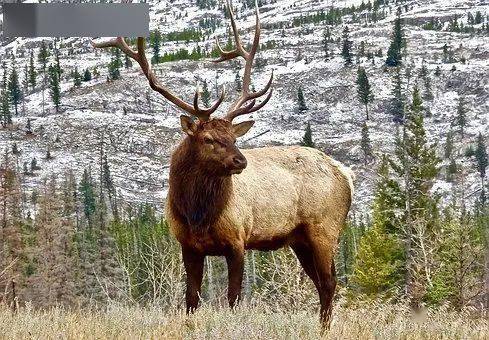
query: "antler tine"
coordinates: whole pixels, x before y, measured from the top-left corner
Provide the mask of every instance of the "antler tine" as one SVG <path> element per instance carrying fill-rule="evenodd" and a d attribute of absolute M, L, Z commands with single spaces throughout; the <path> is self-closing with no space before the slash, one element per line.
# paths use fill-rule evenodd
<path fill-rule="evenodd" d="M 260 91 L 252 92 L 250 91 L 251 77 L 251 72 L 255 55 L 259 47 L 260 32 L 260 27 L 259 12 L 257 3 L 255 2 L 255 14 L 256 19 L 255 28 L 255 32 L 252 45 L 249 51 L 245 50 L 240 39 L 233 11 L 230 2 L 227 0 L 226 2 L 230 16 L 234 39 L 236 46 L 234 50 L 230 51 L 224 51 L 221 47 L 217 38 L 216 39 L 217 47 L 220 53 L 220 57 L 213 62 L 220 62 L 233 59 L 241 56 L 245 61 L 243 80 L 242 92 L 240 97 L 236 99 L 229 109 L 225 117 L 227 119 L 231 121 L 237 116 L 249 113 L 254 112 L 263 107 L 270 98 L 271 92 L 263 102 L 256 106 L 253 105 L 256 103 L 255 99 L 266 94 L 271 86 L 273 78 L 273 71 L 269 81 L 265 87 Z M 249 104 L 243 105 L 250 100 L 252 100 Z"/>
<path fill-rule="evenodd" d="M 168 100 L 177 106 L 181 109 L 203 121 L 209 120 L 212 113 L 215 112 L 224 99 L 224 89 L 221 93 L 220 97 L 210 108 L 202 109 L 198 107 L 198 92 L 195 93 L 193 105 L 188 104 L 161 84 L 159 82 L 152 70 L 145 54 L 145 40 L 142 36 L 137 38 L 137 51 L 135 51 L 128 45 L 123 37 L 117 37 L 117 38 L 104 42 L 97 43 L 93 41 L 91 42 L 93 47 L 98 48 L 112 47 L 121 49 L 120 50 L 124 53 L 136 61 L 137 61 L 141 69 L 148 80 L 151 88 L 162 95 Z"/>

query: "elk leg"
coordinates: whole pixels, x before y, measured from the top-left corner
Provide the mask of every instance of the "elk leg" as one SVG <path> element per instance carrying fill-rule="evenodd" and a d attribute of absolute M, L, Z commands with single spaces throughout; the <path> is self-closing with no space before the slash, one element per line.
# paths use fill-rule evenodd
<path fill-rule="evenodd" d="M 228 299 L 229 305 L 232 309 L 239 302 L 241 293 L 241 287 L 243 278 L 244 266 L 244 249 L 245 248 L 241 247 L 236 249 L 232 249 L 228 255 L 226 255 L 226 260 L 228 268 Z"/>
<path fill-rule="evenodd" d="M 332 308 L 332 304 L 336 286 L 336 279 L 333 258 L 331 249 L 326 245 L 330 243 L 321 240 L 311 240 L 311 244 L 313 252 L 314 264 L 318 278 L 319 284 L 319 294 L 321 307 L 320 310 L 320 317 L 322 329 L 329 329 Z"/>
<path fill-rule="evenodd" d="M 192 250 L 188 249 L 182 247 L 182 254 L 185 268 L 186 272 L 186 313 L 188 314 L 193 312 L 197 308 L 200 294 L 203 275 L 204 260 L 204 256 Z"/>
<path fill-rule="evenodd" d="M 313 282 L 319 294 L 320 290 L 319 282 L 315 266 L 314 265 L 314 261 L 311 248 L 308 246 L 303 244 L 299 245 L 297 244 L 291 245 L 291 246 L 303 268 L 305 272 L 308 276 Z"/>

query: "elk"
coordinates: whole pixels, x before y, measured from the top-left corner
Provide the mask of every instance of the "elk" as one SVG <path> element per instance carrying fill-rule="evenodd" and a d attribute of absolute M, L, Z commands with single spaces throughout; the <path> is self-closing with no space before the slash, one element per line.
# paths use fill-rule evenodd
<path fill-rule="evenodd" d="M 170 161 L 169 190 L 166 203 L 166 216 L 173 234 L 180 243 L 186 275 L 186 313 L 192 312 L 198 305 L 203 275 L 204 260 L 206 256 L 225 256 L 228 268 L 228 300 L 231 308 L 239 301 L 243 276 L 245 251 L 249 249 L 272 250 L 287 246 L 292 248 L 306 273 L 314 283 L 320 297 L 320 318 L 322 325 L 328 328 L 336 282 L 333 256 L 351 204 L 353 185 L 353 172 L 317 149 L 295 146 L 263 147 L 239 151 L 235 140 L 247 133 L 255 122 L 251 120 L 233 124 L 235 118 L 257 111 L 268 102 L 272 94 L 271 88 L 273 73 L 265 87 L 259 91 L 250 91 L 252 64 L 259 45 L 260 33 L 260 21 L 257 7 L 254 39 L 249 50 L 244 48 L 240 38 L 232 9 L 227 3 L 236 49 L 224 52 L 216 38 L 220 56 L 215 62 L 221 62 L 240 57 L 245 61 L 241 94 L 232 104 L 223 118 L 210 118 L 223 101 L 224 94 L 209 108 L 199 108 L 199 92 L 195 92 L 193 104 L 187 103 L 158 82 L 148 63 L 144 50 L 144 38 L 138 38 L 136 51 L 127 45 L 124 39 L 120 37 L 105 43 L 94 43 L 94 47 L 116 47 L 138 62 L 152 89 L 156 91 L 195 119 L 185 115 L 180 116 L 181 128 L 186 135 L 173 153 Z M 264 97 L 259 104 L 257 99 Z"/>

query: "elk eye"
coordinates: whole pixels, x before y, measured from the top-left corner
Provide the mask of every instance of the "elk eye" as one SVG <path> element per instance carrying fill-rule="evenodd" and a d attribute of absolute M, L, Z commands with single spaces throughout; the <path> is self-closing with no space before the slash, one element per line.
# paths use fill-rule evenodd
<path fill-rule="evenodd" d="M 208 137 L 204 137 L 204 142 L 208 144 L 209 144 L 213 143 L 213 140 L 212 139 Z"/>

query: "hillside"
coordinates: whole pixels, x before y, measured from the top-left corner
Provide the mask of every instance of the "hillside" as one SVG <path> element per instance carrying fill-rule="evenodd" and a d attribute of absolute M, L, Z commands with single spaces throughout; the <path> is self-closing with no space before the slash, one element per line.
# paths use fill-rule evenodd
<path fill-rule="evenodd" d="M 274 95 L 268 104 L 252 117 L 257 121 L 250 133 L 239 142 L 244 148 L 278 144 L 298 144 L 302 138 L 306 124 L 310 121 L 316 146 L 354 169 L 357 174 L 355 207 L 362 212 L 370 203 L 376 170 L 376 160 L 364 163 L 360 143 L 365 111 L 356 94 L 356 71 L 359 64 L 365 67 L 375 96 L 368 125 L 374 154 L 393 153 L 397 128 L 389 107 L 394 69 L 385 67 L 385 55 L 388 48 L 397 6 L 393 4 L 380 6 L 376 22 L 368 9 L 358 10 L 363 1 L 265 0 L 260 10 L 263 29 L 261 43 L 265 46 L 259 53 L 260 65 L 254 69 L 253 84 L 257 89 L 265 84 L 273 69 L 274 73 Z M 45 90 L 45 109 L 43 114 L 41 85 L 27 92 L 12 125 L 0 130 L 0 146 L 2 154 L 16 143 L 20 153 L 16 162 L 21 169 L 35 158 L 41 168 L 25 175 L 23 179 L 33 189 L 40 185 L 45 177 L 72 169 L 79 176 L 87 167 L 98 173 L 101 150 L 107 155 L 118 194 L 122 200 L 129 202 L 151 202 L 161 207 L 167 191 L 168 163 L 171 152 L 182 136 L 178 124 L 179 111 L 150 90 L 138 67 L 122 69 L 120 79 L 107 82 L 107 65 L 111 57 L 109 51 L 92 50 L 89 38 L 65 38 L 58 40 L 62 72 L 60 113 L 56 113 L 49 95 L 49 90 Z M 484 1 L 455 0 L 403 1 L 401 8 L 407 47 L 402 72 L 410 71 L 409 83 L 404 83 L 404 91 L 408 97 L 424 62 L 429 72 L 433 96 L 425 105 L 431 114 L 425 118 L 429 139 L 437 143 L 441 158 L 446 137 L 456 114 L 459 96 L 464 95 L 467 105 L 468 124 L 463 138 L 456 136 L 457 159 L 464 168 L 463 173 L 470 188 L 467 197 L 472 198 L 480 187 L 480 181 L 472 159 L 464 156 L 465 149 L 476 141 L 476 135 L 489 131 L 489 36 L 487 32 L 453 32 L 449 23 L 456 16 L 458 22 L 468 26 L 469 14 L 482 13 L 483 23 L 473 25 L 477 31 L 488 23 L 489 5 Z M 157 28 L 164 34 L 199 28 L 203 19 L 214 18 L 217 25 L 216 31 L 202 29 L 201 41 L 172 41 L 162 44 L 161 55 L 181 49 L 193 50 L 198 46 L 203 50 L 212 51 L 216 35 L 224 45 L 227 23 L 219 4 L 211 9 L 200 9 L 194 0 L 151 1 L 151 29 Z M 157 75 L 166 86 L 190 101 L 197 84 L 207 81 L 215 99 L 215 88 L 227 87 L 227 104 L 235 95 L 235 76 L 238 70 L 237 63 L 212 64 L 207 58 L 198 61 L 182 60 L 153 65 Z M 21 80 L 32 49 L 37 60 L 41 39 L 4 39 L 0 51 L 0 60 L 7 63 L 10 72 L 12 54 Z M 345 25 L 349 26 L 355 60 L 352 66 L 346 68 L 340 54 L 342 32 Z M 341 15 L 341 23 L 328 25 L 326 20 L 315 20 L 311 16 L 336 8 L 349 8 L 356 6 L 352 13 Z M 75 67 L 80 71 L 97 68 L 101 75 L 75 89 L 70 74 Z M 242 2 L 234 1 L 238 9 L 238 22 L 241 28 L 252 28 L 254 10 L 242 8 Z M 451 194 L 451 184 L 441 175 L 434 188 L 448 200 Z M 323 50 L 323 32 L 327 27 L 331 32 L 330 57 L 326 59 Z M 300 112 L 297 108 L 297 92 L 300 85 L 303 90 L 308 110 Z M 444 62 L 444 44 L 452 51 L 450 62 Z M 436 29 L 426 29 L 435 18 L 442 24 Z M 364 56 L 358 55 L 362 40 L 365 48 Z M 48 148 L 53 159 L 45 159 Z M 29 121 L 33 133 L 26 133 Z M 226 103 L 221 106 L 220 113 L 227 107 Z M 153 51 L 148 47 L 148 59 Z"/>

